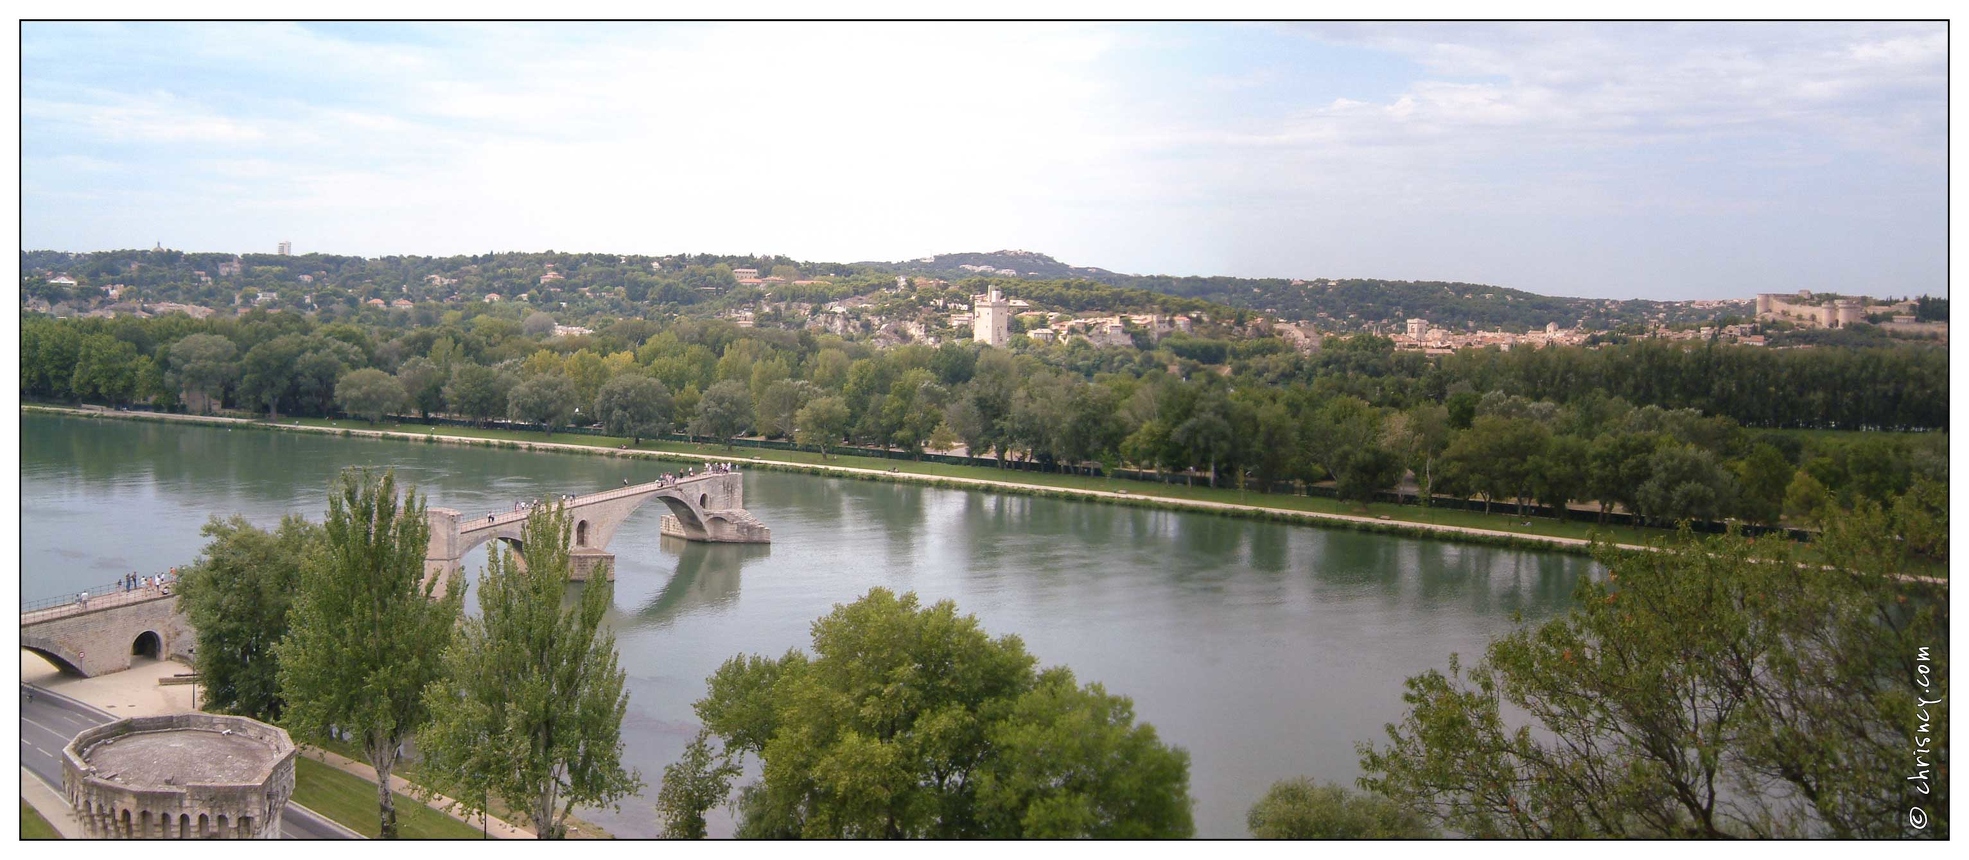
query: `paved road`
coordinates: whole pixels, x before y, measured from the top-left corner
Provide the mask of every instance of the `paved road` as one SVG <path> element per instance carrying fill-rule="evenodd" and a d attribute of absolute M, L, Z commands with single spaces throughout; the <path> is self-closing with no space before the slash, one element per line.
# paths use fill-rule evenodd
<path fill-rule="evenodd" d="M 115 717 L 82 703 L 22 684 L 20 757 L 23 766 L 45 781 L 61 795 L 61 751 L 74 736 L 87 728 L 112 721 Z M 345 829 L 298 805 L 290 803 L 282 817 L 283 839 L 339 839 L 352 838 Z"/>

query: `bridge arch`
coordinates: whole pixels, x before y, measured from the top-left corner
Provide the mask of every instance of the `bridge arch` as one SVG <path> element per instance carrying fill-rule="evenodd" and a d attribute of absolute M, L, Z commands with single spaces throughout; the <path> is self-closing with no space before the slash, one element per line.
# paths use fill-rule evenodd
<path fill-rule="evenodd" d="M 140 656 L 156 659 L 161 657 L 163 652 L 161 636 L 155 631 L 145 630 L 134 639 L 131 646 L 131 655 Z"/>
<path fill-rule="evenodd" d="M 589 532 L 589 523 L 585 518 L 577 522 L 575 529 L 575 546 L 580 547 L 584 547 L 588 546 Z"/>
<path fill-rule="evenodd" d="M 81 669 L 82 659 L 80 655 L 68 653 L 67 649 L 46 640 L 35 641 L 27 637 L 23 637 L 20 647 L 45 659 L 57 669 L 62 675 L 86 677 L 86 673 Z"/>

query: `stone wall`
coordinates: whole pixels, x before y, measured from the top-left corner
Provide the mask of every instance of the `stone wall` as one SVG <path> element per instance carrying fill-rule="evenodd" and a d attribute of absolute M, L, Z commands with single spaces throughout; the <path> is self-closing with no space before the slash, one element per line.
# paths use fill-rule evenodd
<path fill-rule="evenodd" d="M 283 812 L 293 790 L 296 748 L 284 730 L 248 718 L 195 713 L 124 719 L 83 731 L 63 750 L 63 788 L 79 822 L 92 838 L 164 838 L 279 839 Z M 226 733 L 254 740 L 266 747 L 266 760 L 253 777 L 237 784 L 176 784 L 168 777 L 158 783 L 128 784 L 98 773 L 88 760 L 92 748 L 126 736 L 156 732 L 195 732 Z M 171 762 L 155 762 L 153 767 L 168 772 Z"/>
<path fill-rule="evenodd" d="M 176 595 L 133 602 L 86 609 L 71 609 L 51 616 L 38 614 L 39 620 L 25 620 L 21 627 L 21 647 L 51 657 L 63 670 L 91 677 L 129 669 L 138 637 L 149 631 L 159 637 L 159 656 L 189 661 L 196 640 L 194 629 L 178 610 Z"/>

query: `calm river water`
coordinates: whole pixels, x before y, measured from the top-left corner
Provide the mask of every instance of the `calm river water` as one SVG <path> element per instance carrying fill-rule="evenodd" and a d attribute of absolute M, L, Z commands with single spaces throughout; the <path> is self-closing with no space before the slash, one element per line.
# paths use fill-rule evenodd
<path fill-rule="evenodd" d="M 697 730 L 690 707 L 719 663 L 740 652 L 774 655 L 809 644 L 809 623 L 874 586 L 916 591 L 926 603 L 948 597 L 995 635 L 1018 633 L 1043 665 L 1068 664 L 1080 679 L 1134 698 L 1137 716 L 1189 751 L 1198 835 L 1243 837 L 1245 811 L 1274 780 L 1302 774 L 1349 784 L 1358 774 L 1355 742 L 1383 740 L 1382 726 L 1400 717 L 1402 680 L 1461 653 L 1472 658 L 1519 613 L 1534 621 L 1564 609 L 1576 579 L 1594 568 L 1581 558 L 1126 507 L 756 471 L 745 475 L 747 508 L 772 528 L 771 547 L 698 545 L 658 538 L 659 505 L 647 505 L 619 530 L 610 549 L 619 556 L 613 623 L 632 695 L 624 730 L 628 761 L 652 784 Z M 509 509 L 515 499 L 592 491 L 650 479 L 667 468 L 655 462 L 203 427 L 22 415 L 22 601 L 192 562 L 203 544 L 199 529 L 209 516 L 239 513 L 265 527 L 289 512 L 321 519 L 328 481 L 344 465 L 390 466 L 438 505 L 478 514 Z M 583 813 L 622 836 L 654 836 L 654 784 L 619 810 Z M 483 568 L 483 547 L 465 560 L 468 576 Z"/>

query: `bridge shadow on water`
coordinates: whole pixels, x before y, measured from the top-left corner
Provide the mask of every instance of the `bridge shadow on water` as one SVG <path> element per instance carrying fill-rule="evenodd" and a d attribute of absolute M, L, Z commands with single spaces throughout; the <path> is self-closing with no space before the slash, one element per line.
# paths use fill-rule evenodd
<path fill-rule="evenodd" d="M 665 536 L 660 541 L 661 549 L 677 554 L 676 568 L 664 587 L 642 606 L 613 620 L 619 626 L 643 628 L 663 628 L 682 616 L 709 609 L 726 607 L 736 602 L 739 595 L 741 572 L 744 567 L 770 557 L 771 544 L 744 544 L 696 542 Z"/>

